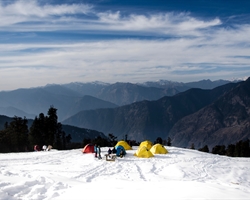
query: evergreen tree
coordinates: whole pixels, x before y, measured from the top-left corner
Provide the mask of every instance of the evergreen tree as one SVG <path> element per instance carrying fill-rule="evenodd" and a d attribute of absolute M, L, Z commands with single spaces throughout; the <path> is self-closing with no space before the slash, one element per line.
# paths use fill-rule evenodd
<path fill-rule="evenodd" d="M 57 140 L 59 139 L 59 134 L 57 132 L 58 128 L 58 124 L 57 109 L 52 106 L 51 106 L 48 111 L 48 116 L 46 122 L 47 122 L 46 124 L 48 129 L 47 136 L 48 144 L 52 145 L 55 148 L 57 148 L 59 144 Z"/>
<path fill-rule="evenodd" d="M 226 150 L 226 155 L 232 157 L 236 156 L 235 155 L 235 145 L 234 144 L 230 144 L 230 146 L 229 144 Z"/>
<path fill-rule="evenodd" d="M 71 138 L 72 140 L 71 134 L 68 134 L 65 138 L 66 140 L 66 144 L 70 144 L 71 142 Z"/>
<path fill-rule="evenodd" d="M 115 145 L 117 142 L 117 137 L 112 134 L 114 133 L 109 133 L 108 135 L 110 143 L 108 146 L 115 146 Z"/>
<path fill-rule="evenodd" d="M 162 138 L 161 137 L 157 137 L 156 142 L 155 140 L 156 145 L 158 142 L 158 144 L 162 144 L 163 142 Z"/>
<path fill-rule="evenodd" d="M 61 123 L 57 123 L 56 129 L 55 132 L 55 137 L 54 146 L 55 148 L 60 150 L 63 149 L 63 141 L 65 138 L 65 134 L 62 130 L 62 125 Z M 63 137 L 64 134 L 64 139 Z"/>
<path fill-rule="evenodd" d="M 105 138 L 103 138 L 99 136 L 98 136 L 94 139 L 93 139 L 92 143 L 95 144 L 96 144 L 102 147 L 107 146 L 111 145 L 110 144 L 110 142 Z"/>
<path fill-rule="evenodd" d="M 199 150 L 200 151 L 209 153 L 209 149 L 207 145 L 205 145 L 205 146 L 197 150 Z"/>
<path fill-rule="evenodd" d="M 235 148 L 234 156 L 237 157 L 248 157 L 250 156 L 250 152 L 249 141 L 248 139 L 244 141 L 240 140 L 240 141 L 236 143 Z"/>
<path fill-rule="evenodd" d="M 0 142 L 1 146 L 4 145 L 1 148 L 1 151 L 8 152 L 12 152 L 27 151 L 28 149 L 28 125 L 27 127 L 28 120 L 25 118 L 23 119 L 19 117 L 15 116 L 10 124 L 6 123 L 5 124 L 5 129 L 1 131 L 0 132 Z"/>
<path fill-rule="evenodd" d="M 41 125 L 39 117 L 38 119 L 36 116 L 30 128 L 29 135 L 29 140 L 32 146 L 36 145 L 40 145 L 39 146 L 43 144 L 44 136 L 43 138 L 42 131 L 42 127 L 39 125 Z"/>
<path fill-rule="evenodd" d="M 88 138 L 84 138 L 82 144 L 83 147 L 87 146 L 86 145 L 91 143 L 91 139 Z"/>
<path fill-rule="evenodd" d="M 172 145 L 171 140 L 170 136 L 169 138 L 168 136 L 167 145 L 167 146 L 171 146 Z"/>
<path fill-rule="evenodd" d="M 217 145 L 212 149 L 212 153 L 214 154 L 225 155 L 226 153 L 226 149 L 225 145 Z"/>
<path fill-rule="evenodd" d="M 240 156 L 243 157 L 250 157 L 250 150 L 249 143 L 249 139 L 248 139 L 244 141 L 243 140 L 241 147 L 241 151 Z"/>
<path fill-rule="evenodd" d="M 10 141 L 10 139 L 8 134 L 7 133 L 7 128 L 6 126 L 4 130 L 0 130 L 0 151 L 1 153 L 5 153 L 10 152 L 10 144 L 11 146 Z"/>

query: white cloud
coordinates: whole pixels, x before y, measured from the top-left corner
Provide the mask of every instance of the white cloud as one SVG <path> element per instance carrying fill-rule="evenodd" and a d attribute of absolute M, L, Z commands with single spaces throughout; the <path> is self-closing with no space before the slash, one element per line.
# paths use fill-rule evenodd
<path fill-rule="evenodd" d="M 232 50 L 223 44 L 207 45 L 201 48 L 194 45 L 201 43 L 200 39 L 177 39 L 175 40 L 119 40 L 77 43 L 59 44 L 24 44 L 20 45 L 10 44 L 0 46 L 0 51 L 5 50 L 6 56 L 0 56 L 0 72 L 1 76 L 0 85 L 7 82 L 14 83 L 19 82 L 18 87 L 22 84 L 27 87 L 31 82 L 35 85 L 44 85 L 48 83 L 80 81 L 84 82 L 96 80 L 107 82 L 125 81 L 140 82 L 150 80 L 164 79 L 184 81 L 195 77 L 199 80 L 205 78 L 216 79 L 238 77 L 249 73 L 249 58 L 245 57 L 234 57 L 235 53 L 238 55 L 250 55 L 250 49 L 243 49 L 239 46 L 235 46 Z"/>
<path fill-rule="evenodd" d="M 199 20 L 191 17 L 189 13 L 163 13 L 148 15 L 137 15 L 139 14 L 122 15 L 120 11 L 114 12 L 109 11 L 103 12 L 95 12 L 93 5 L 77 4 L 48 5 L 50 4 L 41 5 L 35 0 L 19 0 L 12 4 L 4 5 L 0 5 L 0 18 L 3 19 L 0 23 L 0 30 L 3 30 L 7 28 L 13 31 L 37 31 L 74 30 L 84 30 L 107 31 L 114 31 L 145 32 L 157 34 L 168 34 L 183 35 L 198 34 L 197 30 L 220 25 L 221 21 L 217 18 L 209 21 Z M 84 16 L 78 17 L 79 14 L 91 15 L 92 18 L 84 18 Z"/>
<path fill-rule="evenodd" d="M 175 36 L 167 39 L 157 39 L 143 40 L 137 39 L 101 40 L 82 42 L 68 42 L 57 40 L 51 40 L 47 43 L 38 42 L 28 43 L 23 42 L 4 44 L 0 44 L 0 90 L 17 87 L 29 87 L 31 82 L 34 86 L 55 82 L 88 81 L 97 80 L 107 82 L 125 81 L 138 82 L 161 79 L 167 79 L 177 81 L 191 80 L 195 78 L 199 80 L 205 78 L 216 79 L 238 77 L 242 77 L 250 73 L 249 65 L 250 45 L 250 25 L 245 24 L 227 28 L 223 28 L 221 19 L 203 20 L 192 17 L 189 13 L 165 13 L 141 15 L 135 14 L 125 15 L 119 11 L 115 12 L 108 11 L 99 13 L 91 6 L 82 4 L 62 5 L 39 5 L 39 1 L 22 0 L 6 5 L 0 4 L 0 30 L 13 32 L 24 31 L 36 38 L 36 32 L 43 31 L 53 31 L 66 30 L 70 32 L 87 30 L 96 33 L 109 32 L 134 33 L 139 35 L 162 36 Z M 77 17 L 88 13 L 92 18 Z M 8 36 L 11 42 L 12 37 Z"/>
<path fill-rule="evenodd" d="M 17 1 L 12 4 L 5 5 L 1 5 L 1 12 L 3 15 L 7 15 L 28 16 L 33 17 L 35 16 L 40 17 L 44 17 L 58 15 L 58 16 L 62 15 L 73 14 L 86 14 L 91 11 L 92 6 L 81 4 L 74 4 L 70 5 L 66 4 L 56 5 L 51 5 L 47 4 L 43 5 L 39 5 L 39 1 L 35 0 L 20 0 L 18 1 Z"/>
<path fill-rule="evenodd" d="M 57 17 L 62 17 L 66 15 L 82 14 L 86 14 L 90 12 L 93 6 L 81 4 L 75 4 L 69 5 L 65 4 L 59 5 L 48 5 L 50 4 L 43 5 L 39 5 L 39 1 L 35 0 L 20 0 L 10 4 L 4 5 L 0 3 L 0 16 L 1 20 L 0 22 L 0 26 L 9 26 L 13 25 L 17 23 L 22 23 L 37 22 L 39 21 L 45 23 L 49 23 L 52 18 Z M 29 26 L 28 24 L 26 25 L 23 24 L 23 26 Z"/>

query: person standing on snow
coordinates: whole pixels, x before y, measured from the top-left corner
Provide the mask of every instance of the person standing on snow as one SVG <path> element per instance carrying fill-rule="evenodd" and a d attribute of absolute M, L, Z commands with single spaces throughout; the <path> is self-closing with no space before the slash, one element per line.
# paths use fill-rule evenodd
<path fill-rule="evenodd" d="M 101 149 L 99 145 L 97 148 L 98 158 L 101 159 L 102 159 L 101 154 Z"/>
<path fill-rule="evenodd" d="M 97 144 L 95 144 L 94 149 L 95 156 L 97 159 Z"/>

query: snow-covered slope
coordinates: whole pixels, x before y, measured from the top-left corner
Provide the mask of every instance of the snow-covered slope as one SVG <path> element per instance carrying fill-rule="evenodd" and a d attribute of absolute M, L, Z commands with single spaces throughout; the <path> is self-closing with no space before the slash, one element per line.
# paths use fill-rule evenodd
<path fill-rule="evenodd" d="M 138 147 L 133 147 L 133 150 L 128 150 L 125 158 L 117 158 L 116 162 L 109 162 L 104 159 L 100 160 L 95 159 L 93 154 L 83 154 L 80 149 L 64 151 L 53 150 L 49 152 L 41 152 L 19 153 L 0 154 L 0 200 L 25 200 L 72 199 L 92 199 L 97 200 L 126 199 L 138 199 L 149 200 L 158 198 L 175 200 L 200 199 L 223 199 L 227 200 L 234 199 L 241 200 L 250 198 L 250 158 L 235 158 L 227 157 L 205 153 L 194 150 L 171 147 L 166 147 L 170 153 L 163 155 L 156 155 L 152 158 L 138 158 L 133 155 Z M 108 147 L 102 148 L 102 155 L 106 154 Z"/>

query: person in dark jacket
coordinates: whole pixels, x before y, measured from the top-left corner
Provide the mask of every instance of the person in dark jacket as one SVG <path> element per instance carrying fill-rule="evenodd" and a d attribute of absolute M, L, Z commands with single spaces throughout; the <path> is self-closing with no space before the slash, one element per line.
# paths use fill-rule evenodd
<path fill-rule="evenodd" d="M 118 151 L 115 149 L 115 146 L 112 150 L 112 154 L 113 152 L 114 154 Z"/>
<path fill-rule="evenodd" d="M 108 152 L 109 156 L 112 152 L 112 151 L 109 147 Z"/>
<path fill-rule="evenodd" d="M 97 159 L 97 144 L 95 144 L 94 149 L 95 156 Z"/>
<path fill-rule="evenodd" d="M 121 149 L 119 157 L 120 155 L 121 158 L 125 156 L 125 153 L 123 149 Z"/>
<path fill-rule="evenodd" d="M 99 145 L 97 148 L 98 158 L 101 159 L 102 159 L 101 154 L 101 149 Z"/>

